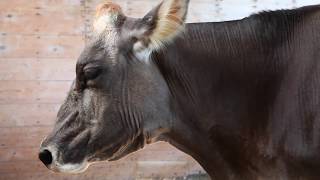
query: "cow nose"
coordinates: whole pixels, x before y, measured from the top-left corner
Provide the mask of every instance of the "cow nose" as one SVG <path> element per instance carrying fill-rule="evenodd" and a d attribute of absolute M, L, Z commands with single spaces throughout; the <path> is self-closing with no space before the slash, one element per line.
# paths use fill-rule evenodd
<path fill-rule="evenodd" d="M 52 157 L 52 153 L 48 150 L 44 150 L 40 152 L 39 155 L 39 159 L 47 166 L 51 164 L 53 159 Z"/>

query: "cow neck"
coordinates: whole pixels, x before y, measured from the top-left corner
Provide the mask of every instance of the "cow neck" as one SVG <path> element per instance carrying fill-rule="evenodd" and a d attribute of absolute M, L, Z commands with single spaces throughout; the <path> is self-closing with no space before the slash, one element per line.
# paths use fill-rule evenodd
<path fill-rule="evenodd" d="M 196 24 L 188 26 L 185 35 L 178 38 L 171 44 L 161 51 L 152 54 L 152 58 L 158 67 L 168 86 L 172 96 L 171 100 L 174 114 L 176 118 L 172 122 L 171 133 L 168 134 L 168 141 L 178 148 L 194 157 L 207 171 L 211 176 L 220 179 L 229 179 L 223 175 L 232 175 L 231 170 L 233 169 L 227 161 L 223 157 L 221 149 L 218 146 L 222 144 L 217 144 L 214 137 L 223 137 L 226 135 L 230 136 L 232 140 L 238 138 L 237 133 L 241 131 L 238 117 L 245 116 L 245 108 L 242 112 L 244 102 L 251 102 L 250 99 L 234 99 L 238 97 L 248 97 L 243 95 L 247 91 L 239 91 L 238 86 L 242 86 L 241 82 L 247 83 L 250 88 L 250 83 L 258 81 L 260 76 L 254 76 L 264 67 L 254 60 L 262 56 L 259 49 L 250 46 L 256 46 L 255 42 L 250 44 L 248 43 L 252 37 L 250 32 L 239 30 L 232 26 L 238 27 L 237 22 L 231 22 L 226 24 Z M 232 34 L 236 35 L 241 32 L 243 34 L 242 41 L 233 41 Z M 240 32 L 227 32 L 228 29 L 235 29 Z M 230 106 L 238 111 L 229 112 Z M 245 54 L 249 54 L 253 57 L 248 58 Z M 250 125 L 248 121 L 242 125 Z M 253 49 L 249 53 L 247 49 Z M 251 74 L 245 72 L 252 72 Z M 249 89 L 253 91 L 256 89 Z"/>

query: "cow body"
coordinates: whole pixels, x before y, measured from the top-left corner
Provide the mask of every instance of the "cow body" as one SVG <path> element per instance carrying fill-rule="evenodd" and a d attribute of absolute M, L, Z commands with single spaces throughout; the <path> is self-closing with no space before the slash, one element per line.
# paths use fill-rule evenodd
<path fill-rule="evenodd" d="M 319 117 L 320 99 L 320 9 L 319 5 L 295 10 L 267 12 L 237 21 L 218 23 L 188 24 L 184 35 L 169 46 L 161 53 L 156 54 L 154 58 L 170 88 L 177 117 L 177 131 L 167 139 L 176 146 L 196 158 L 210 174 L 213 179 L 252 179 L 264 178 L 269 179 L 320 179 L 320 157 L 319 153 L 320 121 Z"/>
<path fill-rule="evenodd" d="M 155 141 L 166 141 L 195 158 L 210 175 L 212 179 L 224 180 L 287 179 L 320 179 L 320 130 L 320 120 L 318 115 L 320 104 L 320 60 L 320 6 L 311 6 L 293 10 L 284 10 L 260 13 L 241 20 L 216 23 L 200 23 L 183 25 L 188 1 L 178 0 L 168 0 L 158 6 L 141 19 L 133 19 L 124 16 L 120 7 L 112 4 L 105 4 L 100 7 L 95 25 L 98 36 L 82 53 L 77 64 L 77 77 L 67 97 L 58 114 L 58 120 L 53 132 L 42 143 L 39 157 L 50 170 L 61 172 L 79 172 L 85 170 L 90 163 L 105 160 L 114 161 Z"/>

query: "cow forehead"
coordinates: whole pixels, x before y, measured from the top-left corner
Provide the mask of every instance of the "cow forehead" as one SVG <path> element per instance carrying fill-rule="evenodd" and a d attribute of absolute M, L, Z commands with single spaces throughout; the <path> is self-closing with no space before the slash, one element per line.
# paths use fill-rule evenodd
<path fill-rule="evenodd" d="M 93 41 L 98 40 L 103 42 L 103 47 L 110 57 L 113 58 L 115 57 L 118 51 L 117 50 L 117 42 L 119 39 L 119 27 L 120 25 L 125 19 L 126 18 L 122 11 L 121 7 L 117 4 L 111 2 L 107 2 L 102 4 L 101 4 L 97 7 L 95 17 L 93 24 L 93 32 L 95 37 L 97 38 Z"/>

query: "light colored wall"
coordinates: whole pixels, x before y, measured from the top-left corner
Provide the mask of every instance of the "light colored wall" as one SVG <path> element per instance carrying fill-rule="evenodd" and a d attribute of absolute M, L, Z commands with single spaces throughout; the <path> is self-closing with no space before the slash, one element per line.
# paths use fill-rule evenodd
<path fill-rule="evenodd" d="M 71 82 L 75 76 L 75 62 L 86 42 L 86 38 L 90 33 L 90 25 L 95 5 L 101 1 L 95 0 L 0 0 L 0 180 L 14 179 L 18 180 L 35 179 L 127 179 L 165 177 L 170 178 L 203 171 L 200 167 L 192 158 L 164 143 L 153 145 L 118 162 L 96 164 L 85 173 L 80 175 L 71 176 L 52 174 L 37 160 L 38 147 L 43 137 L 50 132 L 55 119 L 55 115 L 69 88 Z M 275 9 L 296 7 L 309 4 L 320 3 L 319 0 L 191 0 L 188 22 L 218 21 L 242 18 L 254 12 L 267 9 Z M 129 15 L 140 17 L 160 1 L 152 0 L 114 0 L 122 5 L 125 12 Z"/>
<path fill-rule="evenodd" d="M 188 22 L 197 22 L 202 21 L 200 22 L 213 21 L 222 21 L 240 19 L 250 15 L 250 14 L 255 13 L 262 11 L 268 10 L 289 9 L 303 6 L 307 5 L 320 4 L 320 0 L 191 0 L 190 11 L 188 18 Z"/>

